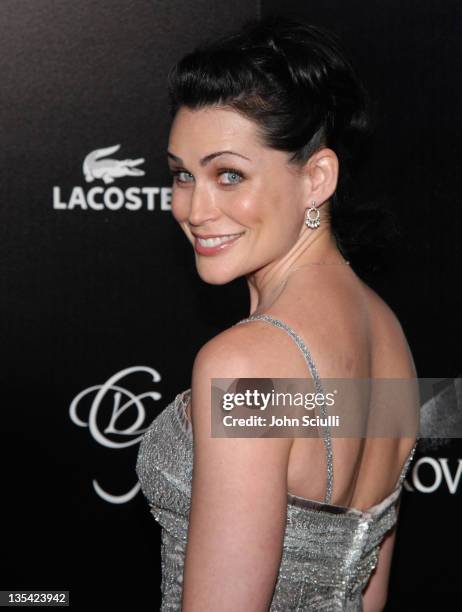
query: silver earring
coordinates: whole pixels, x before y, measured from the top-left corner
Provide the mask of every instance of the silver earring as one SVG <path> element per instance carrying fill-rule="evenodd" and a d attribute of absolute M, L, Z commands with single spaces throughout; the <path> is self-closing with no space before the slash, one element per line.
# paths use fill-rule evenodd
<path fill-rule="evenodd" d="M 310 208 L 306 210 L 305 220 L 305 224 L 309 227 L 313 229 L 319 228 L 320 224 L 320 212 L 318 208 L 316 206 L 316 202 L 312 200 L 312 204 Z M 312 212 L 315 212 L 317 216 L 314 219 L 310 216 Z"/>

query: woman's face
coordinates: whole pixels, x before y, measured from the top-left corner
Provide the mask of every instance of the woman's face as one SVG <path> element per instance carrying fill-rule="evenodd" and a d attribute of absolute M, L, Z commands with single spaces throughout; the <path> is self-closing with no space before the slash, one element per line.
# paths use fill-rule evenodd
<path fill-rule="evenodd" d="M 198 275 L 205 281 L 214 284 L 223 284 L 273 263 L 277 263 L 295 244 L 303 227 L 303 214 L 310 202 L 306 202 L 307 176 L 297 172 L 287 161 L 289 154 L 264 147 L 257 141 L 256 125 L 233 110 L 208 107 L 194 112 L 182 106 L 175 117 L 171 128 L 168 149 L 169 167 L 174 174 L 172 193 L 172 213 L 194 247 Z M 201 244 L 200 237 L 210 238 Z"/>

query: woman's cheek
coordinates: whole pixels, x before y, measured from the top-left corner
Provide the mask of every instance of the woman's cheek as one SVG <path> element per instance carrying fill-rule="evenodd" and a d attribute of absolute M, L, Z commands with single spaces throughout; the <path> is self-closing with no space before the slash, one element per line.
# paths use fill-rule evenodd
<path fill-rule="evenodd" d="M 250 194 L 251 195 L 241 196 L 234 201 L 232 206 L 233 216 L 237 218 L 245 225 L 251 225 L 261 220 L 261 206 L 259 205 L 258 198 Z"/>
<path fill-rule="evenodd" d="M 171 205 L 171 211 L 174 218 L 179 223 L 186 221 L 188 217 L 189 213 L 189 205 L 186 199 L 181 197 L 181 195 L 173 193 Z"/>

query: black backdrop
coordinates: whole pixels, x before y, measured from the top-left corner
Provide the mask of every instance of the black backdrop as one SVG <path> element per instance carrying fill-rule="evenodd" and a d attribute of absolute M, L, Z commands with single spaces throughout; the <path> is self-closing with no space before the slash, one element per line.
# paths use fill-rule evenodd
<path fill-rule="evenodd" d="M 281 1 L 246 2 L 117 0 L 54 2 L 50 0 L 2 0 L 0 7 L 1 250 L 2 442 L 2 544 L 0 589 L 67 589 L 74 609 L 86 609 L 88 605 L 129 605 L 138 610 L 158 610 L 160 571 L 160 532 L 137 485 L 134 468 L 141 431 L 178 392 L 189 386 L 192 361 L 201 344 L 248 312 L 248 292 L 241 279 L 223 287 L 205 285 L 196 274 L 192 252 L 169 212 L 170 183 L 165 160 L 169 126 L 165 81 L 169 65 L 205 36 L 224 33 L 249 17 L 296 10 L 310 22 L 330 27 L 342 36 L 377 104 L 379 115 L 377 138 L 360 187 L 366 195 L 385 197 L 397 212 L 406 232 L 400 248 L 391 252 L 386 270 L 367 280 L 396 311 L 410 343 L 420 377 L 453 377 L 461 373 L 460 320 L 461 213 L 457 193 L 461 154 L 459 141 L 461 5 L 457 2 L 365 2 L 333 0 L 320 3 Z M 461 445 L 457 439 L 443 449 L 417 457 L 404 493 L 387 610 L 453 609 L 460 607 L 461 586 L 458 577 Z M 110 157 L 139 161 L 140 174 L 87 181 L 82 164 L 91 152 L 121 145 Z"/>

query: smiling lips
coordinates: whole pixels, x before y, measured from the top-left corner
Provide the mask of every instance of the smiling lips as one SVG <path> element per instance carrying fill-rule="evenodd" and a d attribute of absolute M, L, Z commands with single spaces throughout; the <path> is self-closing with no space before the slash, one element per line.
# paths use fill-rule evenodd
<path fill-rule="evenodd" d="M 195 241 L 194 245 L 196 252 L 202 255 L 213 255 L 233 245 L 244 232 L 241 233 L 204 238 L 195 237 Z"/>

